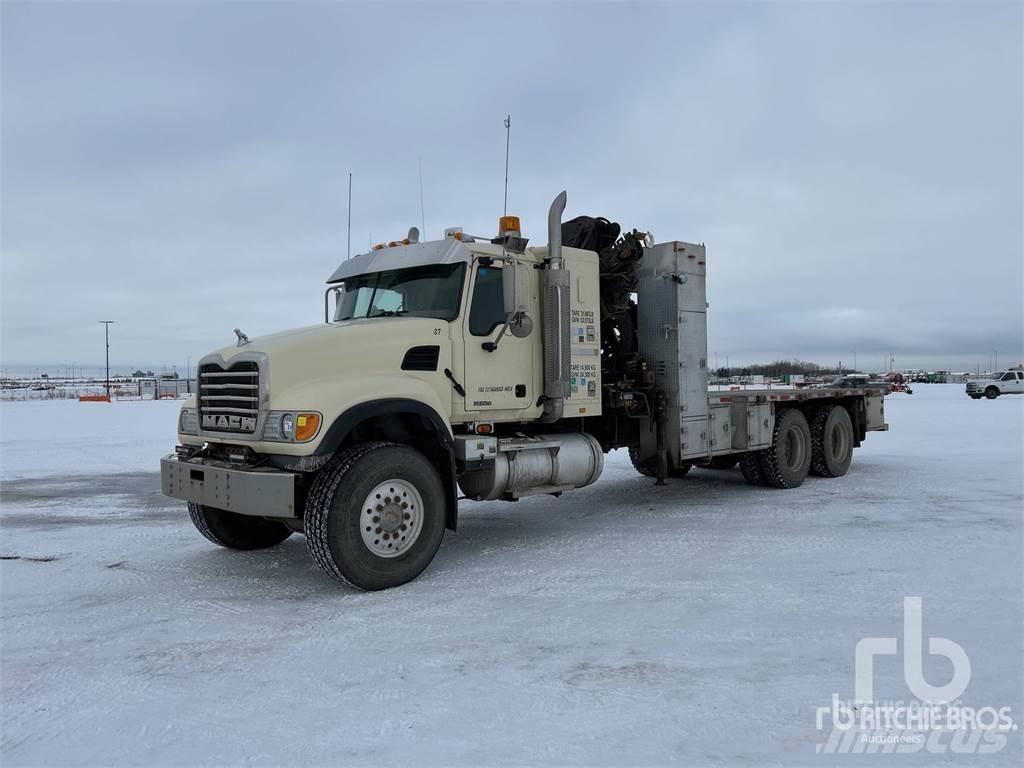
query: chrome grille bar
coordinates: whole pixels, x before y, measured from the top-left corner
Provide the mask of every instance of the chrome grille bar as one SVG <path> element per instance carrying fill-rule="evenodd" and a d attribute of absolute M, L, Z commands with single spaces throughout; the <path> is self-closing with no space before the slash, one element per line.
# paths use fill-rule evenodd
<path fill-rule="evenodd" d="M 225 365 L 210 363 L 202 365 L 199 372 L 199 396 L 198 401 L 201 429 L 206 432 L 216 432 L 240 434 L 251 434 L 255 433 L 259 412 L 259 396 L 258 392 L 260 372 L 256 362 L 248 360 Z"/>

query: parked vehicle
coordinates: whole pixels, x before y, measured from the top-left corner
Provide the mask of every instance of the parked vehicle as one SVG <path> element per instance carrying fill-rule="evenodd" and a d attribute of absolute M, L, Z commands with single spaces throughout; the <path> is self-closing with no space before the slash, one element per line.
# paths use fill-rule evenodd
<path fill-rule="evenodd" d="M 890 382 L 881 380 L 872 380 L 869 376 L 862 374 L 851 374 L 837 378 L 823 386 L 830 388 L 849 389 L 876 389 L 886 394 L 891 391 L 891 386 Z"/>
<path fill-rule="evenodd" d="M 547 246 L 529 248 L 515 217 L 501 217 L 498 236 L 480 240 L 452 228 L 441 241 L 419 242 L 419 232 L 343 262 L 327 281 L 323 324 L 251 340 L 236 328 L 237 344 L 203 357 L 198 366 L 199 395 L 186 402 L 178 420 L 178 450 L 161 461 L 163 493 L 187 501 L 192 520 L 203 536 L 228 549 L 254 549 L 276 545 L 295 532 L 304 532 L 311 556 L 324 571 L 365 590 L 391 587 L 414 579 L 432 560 L 446 530 L 456 531 L 459 499 L 515 501 L 537 493 L 558 496 L 598 481 L 607 451 L 626 448 L 636 470 L 662 485 L 695 467 L 740 468 L 750 484 L 796 489 L 810 472 L 823 477 L 842 477 L 868 431 L 885 430 L 883 392 L 865 386 L 708 392 L 704 245 L 673 241 L 657 244 L 637 230 L 624 234 L 608 219 L 584 217 L 561 223 L 565 192 L 550 206 Z"/>
<path fill-rule="evenodd" d="M 993 399 L 1006 394 L 1024 394 L 1024 371 L 1014 370 L 997 372 L 983 378 L 968 381 L 965 388 L 967 394 L 973 399 L 979 399 L 983 396 L 989 399 Z"/>

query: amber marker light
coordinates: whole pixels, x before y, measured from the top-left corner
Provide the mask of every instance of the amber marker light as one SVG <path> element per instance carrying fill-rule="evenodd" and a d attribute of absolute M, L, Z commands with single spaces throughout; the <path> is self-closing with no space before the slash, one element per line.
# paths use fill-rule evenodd
<path fill-rule="evenodd" d="M 296 415 L 295 430 L 295 441 L 302 442 L 310 440 L 317 434 L 320 424 L 321 416 L 317 413 L 300 413 Z"/>

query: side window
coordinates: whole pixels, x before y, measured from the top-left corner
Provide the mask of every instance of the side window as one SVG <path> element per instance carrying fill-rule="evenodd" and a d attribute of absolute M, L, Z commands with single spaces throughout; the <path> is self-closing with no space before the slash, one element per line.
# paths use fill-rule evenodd
<path fill-rule="evenodd" d="M 1005 374 L 1004 375 L 1001 380 L 1004 381 L 1008 381 L 1012 380 L 1016 377 L 1015 376 L 1014 372 L 1009 372 Z"/>
<path fill-rule="evenodd" d="M 1017 374 L 1017 378 L 1020 379 L 1024 379 L 1024 372 L 1018 372 Z"/>
<path fill-rule="evenodd" d="M 502 281 L 502 270 L 498 268 L 480 265 L 477 270 L 469 316 L 469 331 L 474 336 L 489 336 L 496 327 L 505 321 L 504 304 Z"/>

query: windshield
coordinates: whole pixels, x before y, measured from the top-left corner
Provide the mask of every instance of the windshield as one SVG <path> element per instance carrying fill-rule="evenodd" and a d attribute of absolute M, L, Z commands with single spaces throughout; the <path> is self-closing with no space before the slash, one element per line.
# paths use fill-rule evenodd
<path fill-rule="evenodd" d="M 335 321 L 370 317 L 411 316 L 450 320 L 458 316 L 465 264 L 444 264 L 385 271 L 357 276 L 345 280 L 341 288 L 334 316 Z"/>

